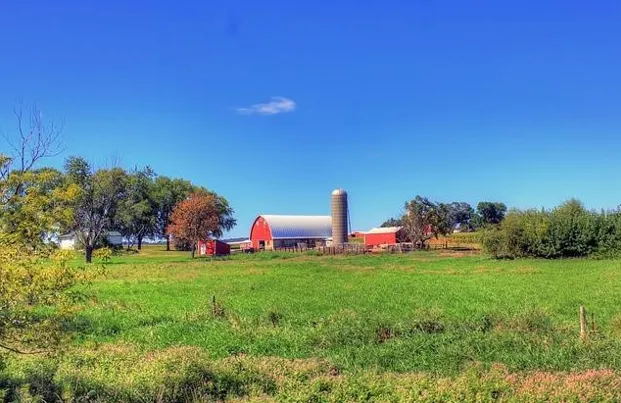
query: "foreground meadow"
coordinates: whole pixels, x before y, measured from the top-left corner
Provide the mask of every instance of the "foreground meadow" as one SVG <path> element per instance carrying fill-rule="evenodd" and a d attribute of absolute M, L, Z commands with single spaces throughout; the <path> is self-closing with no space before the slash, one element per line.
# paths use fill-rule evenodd
<path fill-rule="evenodd" d="M 621 260 L 531 260 L 495 261 L 479 255 L 423 252 L 402 255 L 325 257 L 266 253 L 219 260 L 197 259 L 191 262 L 186 255 L 153 247 L 137 255 L 113 257 L 106 275 L 89 286 L 89 295 L 75 321 L 67 325 L 76 335 L 70 347 L 59 356 L 14 356 L 0 379 L 0 397 L 10 400 L 33 395 L 47 401 L 193 401 L 236 399 L 296 401 L 509 400 L 612 400 L 621 398 Z M 579 340 L 578 306 L 585 305 L 589 313 L 589 339 Z"/>

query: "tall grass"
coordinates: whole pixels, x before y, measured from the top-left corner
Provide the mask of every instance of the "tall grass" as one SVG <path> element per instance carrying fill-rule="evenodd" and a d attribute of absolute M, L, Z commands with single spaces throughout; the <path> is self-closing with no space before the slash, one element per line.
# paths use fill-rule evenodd
<path fill-rule="evenodd" d="M 562 384 L 570 374 L 587 374 L 594 369 L 603 370 L 589 379 L 597 384 L 620 382 L 616 371 L 621 369 L 621 295 L 616 285 L 621 279 L 620 260 L 535 260 L 497 261 L 480 256 L 459 256 L 434 252 L 373 256 L 315 256 L 267 253 L 235 256 L 224 260 L 190 259 L 170 253 L 149 251 L 149 255 L 115 256 L 106 276 L 91 285 L 94 297 L 86 302 L 74 322 L 69 324 L 77 337 L 65 356 L 53 360 L 16 357 L 0 379 L 0 389 L 15 397 L 25 385 L 40 384 L 28 393 L 55 388 L 76 396 L 94 396 L 101 401 L 160 400 L 164 401 L 211 400 L 249 396 L 269 396 L 289 401 L 389 399 L 460 397 L 527 396 L 520 393 L 536 393 L 528 387 L 535 373 L 549 372 L 551 385 Z M 595 329 L 586 342 L 580 342 L 577 311 L 580 304 L 595 314 Z M 464 382 L 462 389 L 445 386 L 453 382 Z M 560 386 L 549 386 L 560 395 Z"/>

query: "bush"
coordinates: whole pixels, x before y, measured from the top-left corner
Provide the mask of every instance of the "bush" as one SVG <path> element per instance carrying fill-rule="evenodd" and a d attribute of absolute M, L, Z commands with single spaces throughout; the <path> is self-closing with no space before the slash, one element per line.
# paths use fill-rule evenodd
<path fill-rule="evenodd" d="M 109 262 L 113 254 L 113 250 L 107 247 L 103 247 L 105 248 L 101 248 L 94 251 L 93 256 L 94 257 L 105 263 Z"/>
<path fill-rule="evenodd" d="M 481 237 L 483 248 L 487 253 L 496 258 L 520 258 L 525 257 L 558 258 L 584 257 L 597 254 L 605 256 L 616 255 L 621 252 L 621 215 L 620 211 L 596 213 L 586 210 L 580 201 L 572 199 L 552 210 L 513 210 L 509 212 L 502 224 L 485 229 Z"/>

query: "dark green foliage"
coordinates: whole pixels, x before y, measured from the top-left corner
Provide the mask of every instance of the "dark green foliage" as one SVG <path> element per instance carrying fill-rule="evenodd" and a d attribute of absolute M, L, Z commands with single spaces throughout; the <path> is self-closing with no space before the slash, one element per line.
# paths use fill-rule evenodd
<path fill-rule="evenodd" d="M 403 226 L 403 223 L 401 218 L 391 218 L 382 223 L 380 227 L 384 228 L 391 227 L 398 227 Z"/>
<path fill-rule="evenodd" d="M 469 230 L 473 229 L 472 221 L 474 214 L 474 210 L 471 205 L 465 202 L 454 202 L 449 204 L 449 221 L 454 229 L 458 224 L 461 230 Z"/>
<path fill-rule="evenodd" d="M 154 172 L 149 166 L 141 170 L 136 169 L 127 175 L 125 194 L 125 198 L 119 203 L 118 210 L 113 220 L 116 226 L 119 231 L 127 241 L 130 248 L 135 242 L 140 250 L 141 249 L 143 238 L 156 235 L 157 229 L 157 221 L 158 205 L 155 195 Z"/>
<path fill-rule="evenodd" d="M 484 227 L 488 225 L 493 225 L 498 224 L 504 220 L 507 209 L 506 204 L 499 202 L 478 202 L 476 212 L 472 218 L 472 223 L 475 228 L 480 228 Z"/>
<path fill-rule="evenodd" d="M 487 228 L 482 237 L 482 243 L 485 250 L 491 255 L 497 258 L 518 258 L 529 257 L 552 258 L 567 258 L 591 256 L 596 254 L 605 256 L 616 255 L 621 247 L 621 218 L 619 212 L 597 213 L 586 210 L 579 201 L 572 199 L 552 210 L 511 210 L 500 226 Z"/>
<path fill-rule="evenodd" d="M 189 181 L 181 179 L 172 179 L 165 176 L 160 176 L 155 179 L 153 187 L 153 196 L 157 204 L 156 227 L 157 232 L 156 235 L 166 238 L 167 246 L 167 250 L 170 250 L 170 239 L 166 232 L 167 227 L 170 222 L 170 216 L 176 204 L 185 199 L 196 189 Z M 176 248 L 183 250 L 189 250 L 189 246 L 185 249 L 181 245 Z"/>

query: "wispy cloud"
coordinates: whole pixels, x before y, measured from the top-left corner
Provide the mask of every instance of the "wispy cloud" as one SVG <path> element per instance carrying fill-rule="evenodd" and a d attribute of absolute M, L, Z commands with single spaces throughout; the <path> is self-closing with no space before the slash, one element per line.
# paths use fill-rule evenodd
<path fill-rule="evenodd" d="M 296 103 L 294 100 L 287 98 L 277 96 L 279 97 L 272 97 L 270 101 L 268 102 L 251 105 L 250 107 L 244 107 L 236 109 L 239 114 L 248 115 L 256 114 L 263 115 L 272 115 L 294 111 L 296 108 Z"/>

